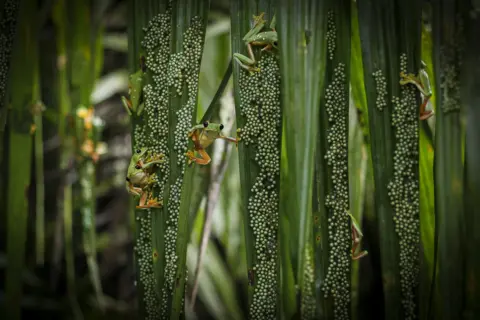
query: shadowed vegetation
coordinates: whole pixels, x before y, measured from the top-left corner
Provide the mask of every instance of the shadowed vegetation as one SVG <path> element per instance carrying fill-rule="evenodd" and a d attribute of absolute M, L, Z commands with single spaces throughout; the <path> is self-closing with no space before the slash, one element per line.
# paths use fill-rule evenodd
<path fill-rule="evenodd" d="M 82 319 L 470 319 L 480 318 L 478 244 L 480 173 L 478 120 L 480 116 L 480 45 L 476 39 L 480 18 L 479 1 L 285 0 L 100 0 L 2 0 L 0 8 L 0 306 L 7 319 L 51 318 Z"/>

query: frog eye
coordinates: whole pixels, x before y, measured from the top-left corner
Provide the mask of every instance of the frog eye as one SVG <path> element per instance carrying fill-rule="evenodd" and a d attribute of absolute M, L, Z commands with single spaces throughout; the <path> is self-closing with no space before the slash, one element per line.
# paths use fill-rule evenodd
<path fill-rule="evenodd" d="M 208 121 L 205 121 L 203 124 L 203 125 L 205 128 L 208 127 Z"/>
<path fill-rule="evenodd" d="M 136 151 L 137 154 L 140 154 L 141 152 L 140 148 L 139 150 L 138 148 Z"/>
<path fill-rule="evenodd" d="M 129 177 L 126 177 L 126 181 L 130 181 Z"/>
<path fill-rule="evenodd" d="M 273 44 L 276 48 L 278 46 L 278 42 L 276 41 L 274 41 Z"/>
<path fill-rule="evenodd" d="M 224 126 L 223 124 L 220 124 L 219 129 L 222 130 L 223 130 Z"/>
<path fill-rule="evenodd" d="M 136 170 L 137 169 L 141 169 L 141 167 L 138 163 L 137 165 L 135 165 Z"/>

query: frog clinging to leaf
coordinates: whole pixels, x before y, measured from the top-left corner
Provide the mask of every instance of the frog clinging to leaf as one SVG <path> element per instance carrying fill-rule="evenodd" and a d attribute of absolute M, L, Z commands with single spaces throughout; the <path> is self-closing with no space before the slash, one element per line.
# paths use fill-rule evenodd
<path fill-rule="evenodd" d="M 139 209 L 158 208 L 162 208 L 162 202 L 154 198 L 152 194 L 152 187 L 155 182 L 154 175 L 154 165 L 164 162 L 162 154 L 156 155 L 151 153 L 148 148 L 143 147 L 134 151 L 128 169 L 126 180 L 126 186 L 129 193 L 140 198 L 138 206 L 135 207 Z"/>
<path fill-rule="evenodd" d="M 205 149 L 212 144 L 214 140 L 219 139 L 223 139 L 238 144 L 239 138 L 234 138 L 225 136 L 222 132 L 224 124 L 213 123 L 206 121 L 202 124 L 197 125 L 190 129 L 188 136 L 193 141 L 194 145 L 194 150 L 190 150 L 185 154 L 189 159 L 189 164 L 193 162 L 202 165 L 206 165 L 210 163 L 211 159 Z M 200 156 L 201 157 L 195 157 L 195 150 Z"/>

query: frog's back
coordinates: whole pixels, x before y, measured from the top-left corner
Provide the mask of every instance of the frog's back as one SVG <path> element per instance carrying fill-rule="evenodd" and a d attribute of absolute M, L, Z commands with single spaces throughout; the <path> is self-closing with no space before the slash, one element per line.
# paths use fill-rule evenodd
<path fill-rule="evenodd" d="M 273 31 L 268 31 L 257 34 L 254 38 L 253 36 L 253 42 L 259 43 L 263 44 L 266 44 L 274 42 L 278 40 L 277 32 Z"/>

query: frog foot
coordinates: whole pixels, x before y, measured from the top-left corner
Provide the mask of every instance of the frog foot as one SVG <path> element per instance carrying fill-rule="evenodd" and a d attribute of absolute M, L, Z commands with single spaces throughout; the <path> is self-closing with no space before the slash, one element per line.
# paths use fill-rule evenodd
<path fill-rule="evenodd" d="M 259 72 L 262 70 L 258 67 L 256 67 L 250 66 L 248 69 L 249 73 L 251 76 L 254 75 L 255 72 Z"/>
<path fill-rule="evenodd" d="M 165 155 L 160 153 L 161 154 L 156 154 L 152 155 L 151 159 L 148 160 L 152 161 L 158 161 L 162 160 L 163 163 L 164 160 L 163 159 Z"/>
<path fill-rule="evenodd" d="M 135 197 L 141 197 L 142 195 L 142 189 L 137 187 L 135 187 L 130 184 L 129 184 L 127 189 L 129 193 Z M 127 178 L 127 182 L 130 182 L 128 176 Z"/>
<path fill-rule="evenodd" d="M 241 139 L 242 140 L 240 136 L 240 135 L 242 131 L 242 129 L 241 128 L 237 128 L 236 133 L 236 147 L 238 150 L 238 143 Z"/>
<path fill-rule="evenodd" d="M 235 144 L 237 151 L 238 149 L 238 144 L 241 139 L 241 137 L 236 137 L 236 141 Z"/>
<path fill-rule="evenodd" d="M 265 12 L 262 12 L 258 15 L 253 15 L 253 18 L 254 26 L 258 25 L 260 23 L 264 23 L 267 21 L 263 19 L 263 18 L 265 14 Z"/>
<path fill-rule="evenodd" d="M 428 110 L 430 111 L 426 111 L 423 113 L 421 113 L 420 118 L 420 120 L 424 120 L 428 119 L 432 116 L 434 115 L 434 111 L 432 110 Z"/>
<path fill-rule="evenodd" d="M 151 199 L 149 199 L 145 205 L 140 205 L 136 206 L 137 209 L 141 209 L 156 208 L 162 208 L 163 206 L 163 201 L 159 201 L 155 198 Z"/>
<path fill-rule="evenodd" d="M 401 85 L 405 85 L 409 83 L 416 85 L 420 84 L 419 83 L 416 76 L 413 74 L 407 74 L 402 71 L 401 73 L 400 71 L 400 76 L 401 78 L 400 83 Z"/>
<path fill-rule="evenodd" d="M 273 46 L 272 44 L 268 44 L 260 50 L 262 51 L 260 52 L 266 51 L 271 52 L 272 48 L 273 50 Z"/>
<path fill-rule="evenodd" d="M 193 151 L 190 150 L 186 152 L 185 155 L 189 158 L 188 165 L 190 165 L 193 161 L 194 163 L 194 159 L 196 159 L 196 158 Z"/>

